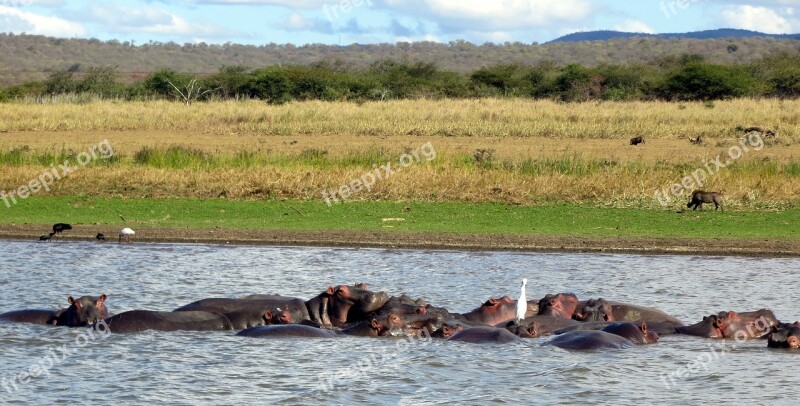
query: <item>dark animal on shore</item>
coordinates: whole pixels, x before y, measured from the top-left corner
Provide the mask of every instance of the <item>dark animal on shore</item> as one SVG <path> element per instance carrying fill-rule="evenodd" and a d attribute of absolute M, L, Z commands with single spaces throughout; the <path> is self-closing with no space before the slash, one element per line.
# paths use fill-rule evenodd
<path fill-rule="evenodd" d="M 99 241 L 104 241 L 106 240 L 104 234 L 102 233 L 98 233 L 95 238 Z"/>
<path fill-rule="evenodd" d="M 708 192 L 696 190 L 691 194 L 690 201 L 687 205 L 687 208 L 693 208 L 694 211 L 698 208 L 702 209 L 702 204 L 707 203 L 715 203 L 715 210 L 722 209 L 722 194 L 718 192 Z"/>
<path fill-rule="evenodd" d="M 697 145 L 702 143 L 703 141 L 703 137 L 701 136 L 699 136 L 695 138 L 689 138 L 690 142 Z"/>
<path fill-rule="evenodd" d="M 638 136 L 630 139 L 630 145 L 635 145 L 644 144 L 645 142 L 645 141 L 644 137 L 640 136 Z"/>
<path fill-rule="evenodd" d="M 69 224 L 63 223 L 58 223 L 53 225 L 52 229 L 54 234 L 59 234 L 64 231 L 73 229 L 71 228 L 73 227 Z"/>
<path fill-rule="evenodd" d="M 747 127 L 749 128 L 744 128 L 743 131 L 745 135 L 755 132 L 761 134 L 766 137 L 774 137 L 778 134 L 774 131 L 770 130 L 764 130 L 763 128 L 759 127 Z"/>
<path fill-rule="evenodd" d="M 55 233 L 52 233 L 52 232 L 47 235 L 42 235 L 39 237 L 39 241 L 50 241 L 52 237 L 53 237 Z"/>

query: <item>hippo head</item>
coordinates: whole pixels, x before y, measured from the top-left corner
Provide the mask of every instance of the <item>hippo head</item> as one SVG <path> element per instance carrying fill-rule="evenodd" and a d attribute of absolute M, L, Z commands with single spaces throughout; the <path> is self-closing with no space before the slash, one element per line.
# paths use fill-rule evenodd
<path fill-rule="evenodd" d="M 456 324 L 444 323 L 442 327 L 434 331 L 431 336 L 435 338 L 442 338 L 446 339 L 459 332 L 463 330 L 463 328 L 460 324 Z"/>
<path fill-rule="evenodd" d="M 293 315 L 289 310 L 280 308 L 275 309 L 266 311 L 264 314 L 264 318 L 268 321 L 268 324 L 294 324 L 299 323 L 300 319 Z"/>
<path fill-rule="evenodd" d="M 776 331 L 769 334 L 768 337 L 768 347 L 773 348 L 779 348 L 796 349 L 800 348 L 800 321 L 793 324 L 783 324 L 778 327 Z"/>
<path fill-rule="evenodd" d="M 654 344 L 659 340 L 660 336 L 656 331 L 648 330 L 646 323 L 642 321 L 641 325 L 637 326 L 642 333 L 643 337 L 644 344 Z"/>
<path fill-rule="evenodd" d="M 373 318 L 370 322 L 370 326 L 374 333 L 371 335 L 380 336 L 400 336 L 405 334 L 405 324 L 399 316 L 392 314 L 383 319 Z"/>
<path fill-rule="evenodd" d="M 56 324 L 66 326 L 75 327 L 86 326 L 110 317 L 107 308 L 104 303 L 108 297 L 103 293 L 100 297 L 88 296 L 83 296 L 77 299 L 69 296 L 67 300 L 70 305 L 67 309 L 59 311 L 56 316 Z"/>
<path fill-rule="evenodd" d="M 588 322 L 589 321 L 615 321 L 613 314 L 613 310 L 610 304 L 605 299 L 600 298 L 596 300 L 592 299 L 587 301 L 585 305 L 573 315 L 576 320 Z"/>
<path fill-rule="evenodd" d="M 771 310 L 763 309 L 753 312 L 738 313 L 733 311 L 721 312 L 717 315 L 717 320 L 718 326 L 724 338 L 747 339 L 761 338 L 769 334 L 772 330 L 772 328 L 777 326 L 778 322 Z"/>
<path fill-rule="evenodd" d="M 340 327 L 348 323 L 357 322 L 363 320 L 369 314 L 381 308 L 388 300 L 388 295 L 384 292 L 374 292 L 361 288 L 344 285 L 334 287 L 329 287 L 326 293 L 329 298 L 327 306 L 330 317 L 331 324 L 336 327 Z"/>
<path fill-rule="evenodd" d="M 558 317 L 569 319 L 573 318 L 573 314 L 574 314 L 578 305 L 578 300 L 575 294 L 569 293 L 560 293 L 556 295 L 548 294 L 539 301 L 539 315 Z"/>
<path fill-rule="evenodd" d="M 523 322 L 522 324 L 512 321 L 506 324 L 505 328 L 512 333 L 517 336 L 523 338 L 533 338 L 540 337 L 540 332 L 541 328 L 539 323 L 537 321 L 529 322 Z"/>

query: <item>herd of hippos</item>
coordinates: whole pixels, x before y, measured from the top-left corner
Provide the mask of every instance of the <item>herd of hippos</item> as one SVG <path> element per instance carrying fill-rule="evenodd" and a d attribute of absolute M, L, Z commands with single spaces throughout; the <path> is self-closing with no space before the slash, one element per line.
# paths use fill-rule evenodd
<path fill-rule="evenodd" d="M 453 313 L 442 307 L 433 306 L 422 299 L 414 299 L 405 295 L 389 297 L 385 292 L 371 292 L 365 284 L 331 286 L 310 300 L 276 295 L 254 295 L 238 298 L 208 298 L 191 303 L 169 312 L 142 310 L 133 310 L 110 316 L 106 306 L 107 296 L 68 297 L 69 307 L 58 311 L 30 309 L 0 313 L 0 321 L 45 324 L 61 326 L 102 328 L 113 333 L 137 333 L 149 330 L 162 331 L 238 331 L 237 336 L 264 338 L 358 336 L 385 337 L 430 337 L 470 343 L 506 343 L 544 336 L 554 336 L 542 344 L 570 350 L 617 349 L 656 343 L 660 335 L 679 334 L 719 339 L 767 339 L 768 347 L 800 349 L 800 322 L 789 324 L 779 322 L 772 311 L 764 309 L 752 312 L 723 312 L 706 316 L 696 324 L 687 325 L 659 309 L 599 299 L 580 300 L 572 293 L 549 294 L 538 300 L 526 300 L 524 280 L 519 301 L 506 296 L 490 299 L 468 313 Z"/>

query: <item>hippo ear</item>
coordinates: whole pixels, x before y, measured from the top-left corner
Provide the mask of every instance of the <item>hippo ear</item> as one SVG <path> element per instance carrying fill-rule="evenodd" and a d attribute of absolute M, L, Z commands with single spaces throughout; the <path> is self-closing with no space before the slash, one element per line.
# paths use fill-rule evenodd
<path fill-rule="evenodd" d="M 797 349 L 795 348 L 800 348 L 800 340 L 798 337 L 794 336 L 789 336 L 787 339 L 787 344 L 788 344 L 790 348 Z"/>
<path fill-rule="evenodd" d="M 647 335 L 647 326 L 645 322 L 642 322 L 641 327 L 640 327 L 644 335 Z"/>
<path fill-rule="evenodd" d="M 101 294 L 101 296 L 95 302 L 97 306 L 98 306 L 104 303 L 107 299 L 107 295 L 105 294 Z"/>
<path fill-rule="evenodd" d="M 69 296 L 67 300 L 69 304 L 74 304 L 75 300 L 73 297 L 74 296 Z"/>
<path fill-rule="evenodd" d="M 445 336 L 452 334 L 452 329 L 451 329 L 446 325 L 442 327 L 442 331 Z"/>
<path fill-rule="evenodd" d="M 327 294 L 329 295 L 333 295 L 335 291 L 334 287 L 333 286 L 329 286 L 326 291 Z"/>
<path fill-rule="evenodd" d="M 266 321 L 269 322 L 273 319 L 273 312 L 268 310 L 264 312 L 263 316 Z"/>
<path fill-rule="evenodd" d="M 378 330 L 380 329 L 380 325 L 378 321 L 378 320 L 373 318 L 370 322 L 370 324 L 374 329 Z"/>

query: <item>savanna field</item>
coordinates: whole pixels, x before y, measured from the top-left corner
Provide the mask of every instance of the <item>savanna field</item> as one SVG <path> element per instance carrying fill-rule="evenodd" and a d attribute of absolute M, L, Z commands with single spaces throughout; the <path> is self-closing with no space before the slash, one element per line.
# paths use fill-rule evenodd
<path fill-rule="evenodd" d="M 411 207 L 426 208 L 431 217 L 395 226 L 398 230 L 491 232 L 493 227 L 440 223 L 442 214 L 481 218 L 501 206 L 521 213 L 544 208 L 556 208 L 550 218 L 573 217 L 575 211 L 606 208 L 640 226 L 640 235 L 677 235 L 687 219 L 671 220 L 650 230 L 654 217 L 676 219 L 675 211 L 685 210 L 690 190 L 681 191 L 679 198 L 657 199 L 656 190 L 664 192 L 720 155 L 725 160 L 732 148 L 748 147 L 738 159 L 708 176 L 702 188 L 724 193 L 726 213 L 710 213 L 708 204 L 704 213 L 685 213 L 688 219 L 734 225 L 747 215 L 765 236 L 795 237 L 790 219 L 797 217 L 800 197 L 800 101 L 736 100 L 704 103 L 620 102 L 563 103 L 514 99 L 358 102 L 294 102 L 278 106 L 255 101 L 226 101 L 185 104 L 164 101 L 67 103 L 56 100 L 44 104 L 6 103 L 0 111 L 0 190 L 12 191 L 38 177 L 54 163 L 71 160 L 106 139 L 113 150 L 113 157 L 95 159 L 54 184 L 49 192 L 42 191 L 4 211 L 5 222 L 47 224 L 64 215 L 51 207 L 70 207 L 71 215 L 91 221 L 91 215 L 82 211 L 97 209 L 95 222 L 112 222 L 135 205 L 140 222 L 152 226 L 304 228 L 354 228 L 359 222 L 339 214 L 345 210 L 368 213 L 385 208 L 385 217 L 398 217 Z M 346 203 L 328 207 L 322 193 L 338 190 L 389 162 L 398 170 L 403 154 L 411 154 L 427 144 L 428 152 L 397 172 L 347 196 Z M 301 213 L 297 223 L 236 221 L 236 213 L 249 220 L 271 202 L 290 206 L 288 214 Z M 140 208 L 149 201 L 156 207 L 166 201 L 185 212 L 193 205 L 232 205 L 211 210 L 198 210 L 198 217 L 175 223 L 180 214 Z M 497 230 L 519 233 L 530 232 L 517 216 L 497 217 Z M 777 136 L 760 138 L 757 144 L 742 138 L 742 129 L 753 125 L 777 132 Z M 615 227 L 597 223 L 603 215 L 585 225 L 584 234 L 616 235 Z M 629 138 L 643 135 L 646 144 L 631 146 Z M 741 230 L 728 236 L 750 236 L 754 230 Z M 387 229 L 381 224 L 371 224 L 362 229 Z M 700 144 L 691 143 L 690 138 L 703 137 Z M 435 207 L 443 204 L 452 205 L 445 211 Z"/>

